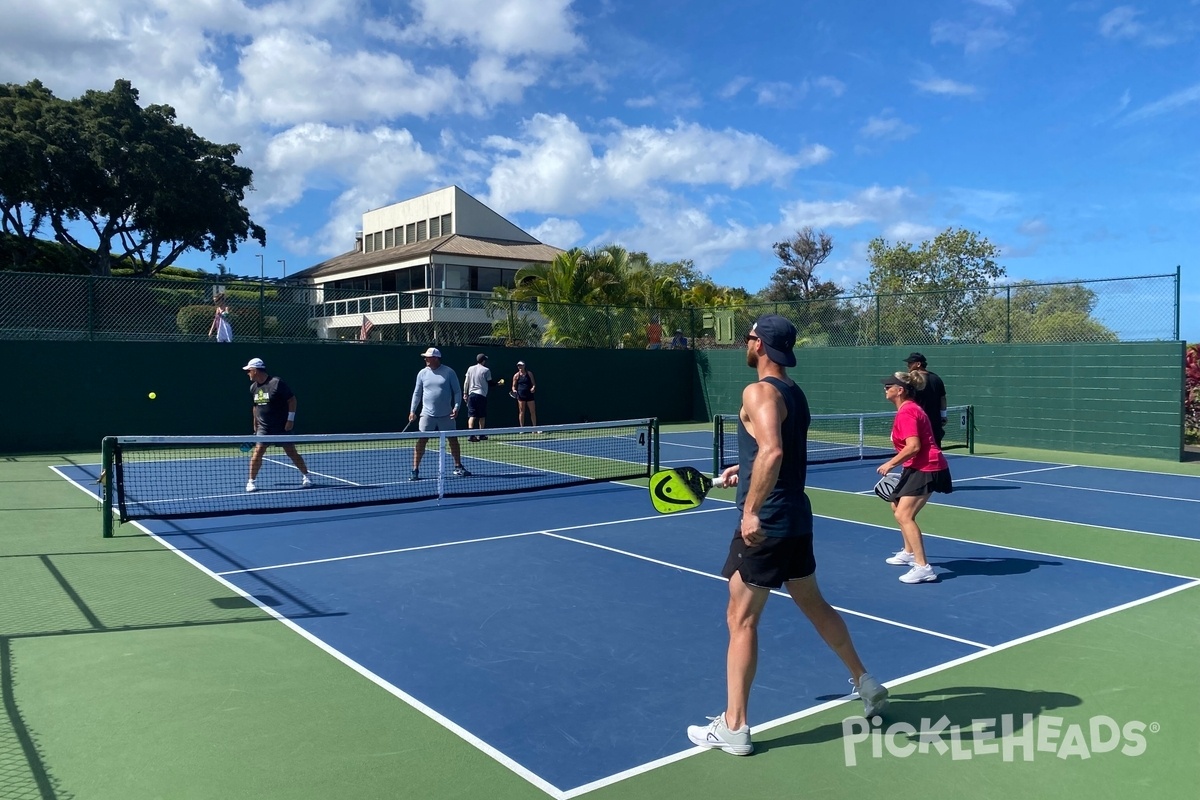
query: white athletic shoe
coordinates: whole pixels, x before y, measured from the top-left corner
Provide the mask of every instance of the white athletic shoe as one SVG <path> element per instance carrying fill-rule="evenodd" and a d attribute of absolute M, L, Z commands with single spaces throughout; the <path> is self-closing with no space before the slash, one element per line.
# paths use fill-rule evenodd
<path fill-rule="evenodd" d="M 910 584 L 936 581 L 937 577 L 931 565 L 927 564 L 923 566 L 913 565 L 910 570 L 898 579 L 902 582 Z"/>
<path fill-rule="evenodd" d="M 309 488 L 313 485 L 308 475 L 307 474 L 303 476 L 301 484 L 301 488 Z"/>
<path fill-rule="evenodd" d="M 862 699 L 864 706 L 864 717 L 869 718 L 884 711 L 888 704 L 888 690 L 868 673 L 864 673 L 860 678 L 856 687 L 858 695 Z"/>
<path fill-rule="evenodd" d="M 902 549 L 889 558 L 885 559 L 886 564 L 901 566 L 912 566 L 915 561 L 915 555 Z"/>
<path fill-rule="evenodd" d="M 688 726 L 688 738 L 694 745 L 722 750 L 735 755 L 750 755 L 753 751 L 749 726 L 745 725 L 736 731 L 727 727 L 723 712 L 719 716 L 708 718 L 712 721 L 706 726 Z"/>
<path fill-rule="evenodd" d="M 254 479 L 249 479 L 246 485 L 245 492 L 252 492 L 256 491 L 256 487 Z"/>

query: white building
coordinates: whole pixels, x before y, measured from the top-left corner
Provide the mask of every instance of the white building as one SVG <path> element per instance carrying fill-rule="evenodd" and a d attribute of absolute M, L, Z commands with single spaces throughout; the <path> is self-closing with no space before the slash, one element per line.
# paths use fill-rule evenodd
<path fill-rule="evenodd" d="M 369 329 L 371 337 L 416 342 L 466 343 L 489 340 L 499 315 L 495 304 L 487 305 L 495 286 L 512 287 L 516 271 L 529 264 L 550 262 L 562 250 L 542 243 L 459 188 L 452 186 L 365 213 L 353 250 L 296 273 L 288 282 L 303 281 L 315 289 L 312 324 L 320 338 L 358 339 L 361 332 Z M 528 323 L 545 324 L 528 306 L 521 317 Z"/>

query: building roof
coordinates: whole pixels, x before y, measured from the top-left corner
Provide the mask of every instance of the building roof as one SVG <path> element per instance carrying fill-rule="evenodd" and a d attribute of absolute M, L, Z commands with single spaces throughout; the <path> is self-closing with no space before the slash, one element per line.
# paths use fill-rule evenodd
<path fill-rule="evenodd" d="M 290 277 L 296 279 L 314 279 L 335 277 L 344 273 L 357 272 L 375 267 L 384 267 L 400 262 L 440 255 L 456 255 L 514 261 L 524 263 L 544 263 L 552 261 L 563 250 L 549 245 L 474 237 L 458 234 L 451 235 L 371 252 L 351 251 L 295 273 Z"/>

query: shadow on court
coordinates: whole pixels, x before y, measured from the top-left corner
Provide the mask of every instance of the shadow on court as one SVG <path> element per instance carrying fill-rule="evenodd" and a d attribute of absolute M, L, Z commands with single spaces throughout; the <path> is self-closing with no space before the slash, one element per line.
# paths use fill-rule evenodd
<path fill-rule="evenodd" d="M 959 558 L 948 560 L 938 560 L 934 557 L 929 557 L 929 564 L 949 572 L 939 572 L 938 577 L 942 582 L 960 577 L 973 576 L 999 576 L 1027 574 L 1042 567 L 1053 566 L 1063 566 L 1062 562 L 1037 560 L 1036 559 L 1007 557 L 999 558 L 986 557 L 968 558 Z"/>
<path fill-rule="evenodd" d="M 1026 715 L 1036 718 L 1042 714 L 1056 709 L 1079 706 L 1083 701 L 1076 695 L 1050 691 L 1030 691 L 984 686 L 960 686 L 938 688 L 920 692 L 896 692 L 891 694 L 889 707 L 882 716 L 884 729 L 896 723 L 907 723 L 917 730 L 937 728 L 943 731 L 939 739 L 948 742 L 950 728 L 958 725 L 960 741 L 968 742 L 974 739 L 973 721 L 988 721 L 991 735 L 999 737 L 1002 719 L 1009 719 L 1014 733 L 1023 729 Z M 761 754 L 776 749 L 841 740 L 844 736 L 842 720 L 809 730 L 773 738 L 755 739 L 755 754 Z M 860 727 L 862 706 L 858 699 L 844 707 L 844 718 L 858 717 Z M 859 758 L 869 758 L 871 744 L 859 744 Z M 920 733 L 906 736 L 912 743 L 920 740 Z M 943 726 L 938 723 L 944 715 L 949 722 Z"/>

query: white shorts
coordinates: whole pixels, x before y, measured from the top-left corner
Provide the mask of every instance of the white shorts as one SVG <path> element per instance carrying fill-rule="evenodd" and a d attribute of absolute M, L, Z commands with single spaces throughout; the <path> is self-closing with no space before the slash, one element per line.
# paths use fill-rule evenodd
<path fill-rule="evenodd" d="M 419 430 L 423 432 L 440 432 L 444 431 L 451 432 L 456 430 L 456 422 L 451 416 L 437 417 L 422 415 L 419 418 Z"/>

